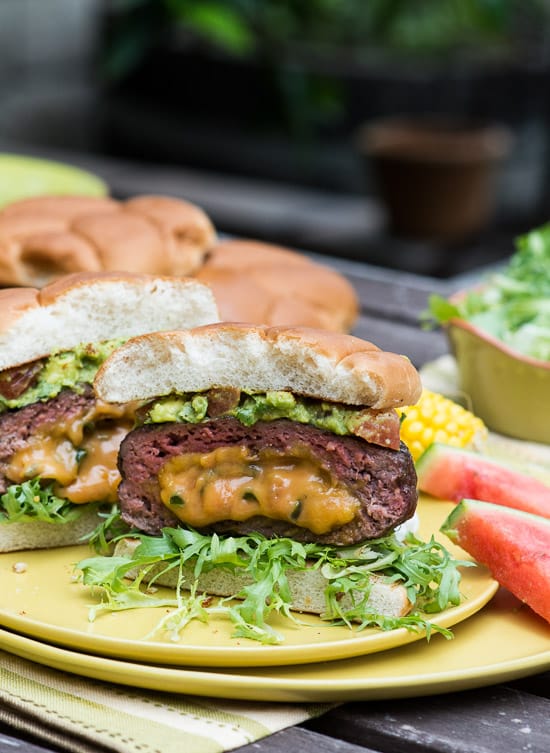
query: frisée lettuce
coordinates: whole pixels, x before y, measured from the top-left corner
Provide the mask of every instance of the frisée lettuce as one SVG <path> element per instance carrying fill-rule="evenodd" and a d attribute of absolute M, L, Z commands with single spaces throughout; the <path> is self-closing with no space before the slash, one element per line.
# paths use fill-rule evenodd
<path fill-rule="evenodd" d="M 424 318 L 427 323 L 444 324 L 454 318 L 464 319 L 504 343 L 515 351 L 543 361 L 550 361 L 550 223 L 516 239 L 516 251 L 502 270 L 489 278 L 480 288 L 470 291 L 458 301 L 454 302 L 433 294 L 429 300 L 429 308 Z"/>
<path fill-rule="evenodd" d="M 269 622 L 270 614 L 280 614 L 298 623 L 300 618 L 292 612 L 288 572 L 320 567 L 327 582 L 325 593 L 326 610 L 321 619 L 360 630 L 371 625 L 386 630 L 402 627 L 415 631 L 425 631 L 428 639 L 434 630 L 449 638 L 449 631 L 431 623 L 428 616 L 460 603 L 460 566 L 473 564 L 455 560 L 435 539 L 423 543 L 411 533 L 401 542 L 394 534 L 353 547 L 343 548 L 309 543 L 303 544 L 288 538 L 269 539 L 258 533 L 238 537 L 205 535 L 190 529 L 164 528 L 160 537 L 132 533 L 140 543 L 130 556 L 93 557 L 82 560 L 75 565 L 82 582 L 100 593 L 100 602 L 90 608 L 90 621 L 102 612 L 117 611 L 141 607 L 170 607 L 171 611 L 161 620 L 155 631 L 166 631 L 176 641 L 184 627 L 194 618 L 206 622 L 212 614 L 227 617 L 234 625 L 233 637 L 251 639 L 267 644 L 281 643 L 282 637 Z M 376 574 L 404 586 L 412 606 L 411 612 L 403 617 L 389 617 L 369 612 L 367 605 L 372 577 Z M 188 591 L 183 586 L 186 572 L 191 572 L 195 583 L 198 577 L 215 569 L 250 575 L 248 584 L 230 597 L 215 599 L 199 592 L 195 585 Z M 175 570 L 178 585 L 174 590 L 158 592 L 154 585 L 159 576 Z"/>
<path fill-rule="evenodd" d="M 66 523 L 74 520 L 82 514 L 82 506 L 78 506 L 66 499 L 56 496 L 52 489 L 53 484 L 42 486 L 39 479 L 32 479 L 19 484 L 14 484 L 8 487 L 7 491 L 0 496 L 0 523 L 10 522 L 37 521 L 52 523 Z"/>

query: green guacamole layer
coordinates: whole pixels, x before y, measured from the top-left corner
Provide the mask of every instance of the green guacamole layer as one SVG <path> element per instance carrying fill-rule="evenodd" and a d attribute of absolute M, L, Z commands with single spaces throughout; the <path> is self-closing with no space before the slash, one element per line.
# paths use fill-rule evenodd
<path fill-rule="evenodd" d="M 35 402 L 42 401 L 55 397 L 64 388 L 74 388 L 80 384 L 91 384 L 99 367 L 114 350 L 125 341 L 118 339 L 97 343 L 82 345 L 72 350 L 66 351 L 52 355 L 45 360 L 41 370 L 31 386 L 16 398 L 8 399 L 0 395 L 0 412 L 9 409 L 16 409 Z"/>
<path fill-rule="evenodd" d="M 243 424 L 249 426 L 261 420 L 268 421 L 283 418 L 328 430 L 337 435 L 355 434 L 354 429 L 365 419 L 365 412 L 362 408 L 304 398 L 287 391 L 273 391 L 252 394 L 242 391 L 238 405 L 222 415 L 235 417 Z M 198 423 L 208 417 L 208 393 L 198 393 L 187 395 L 165 397 L 155 402 L 150 408 L 145 419 L 145 423 L 181 422 Z"/>

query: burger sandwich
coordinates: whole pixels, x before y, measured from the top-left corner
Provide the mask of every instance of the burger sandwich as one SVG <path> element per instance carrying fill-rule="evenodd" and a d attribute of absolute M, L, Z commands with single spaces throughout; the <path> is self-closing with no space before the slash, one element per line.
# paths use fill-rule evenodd
<path fill-rule="evenodd" d="M 116 405 L 140 401 L 135 428 L 121 442 L 118 463 L 121 479 L 118 491 L 120 514 L 130 533 L 119 539 L 112 557 L 91 557 L 78 563 L 84 584 L 102 587 L 103 601 L 94 611 L 135 606 L 176 604 L 170 623 L 182 626 L 193 616 L 205 616 L 210 609 L 226 611 L 236 625 L 236 634 L 268 642 L 280 640 L 267 621 L 271 612 L 309 612 L 345 622 L 385 627 L 426 625 L 418 610 L 441 610 L 458 599 L 458 575 L 447 553 L 433 541 L 426 544 L 411 536 L 404 541 L 396 533 L 414 518 L 417 502 L 416 473 L 410 453 L 400 440 L 397 408 L 415 403 L 421 392 L 420 376 L 407 357 L 387 352 L 359 338 L 320 330 L 219 323 L 189 330 L 148 334 L 131 339 L 112 354 L 99 369 L 93 386 L 99 399 Z M 151 584 L 176 587 L 178 597 L 168 601 L 150 593 Z M 225 597 L 213 607 L 207 594 Z"/>
<path fill-rule="evenodd" d="M 90 533 L 103 521 L 104 511 L 116 503 L 119 478 L 116 462 L 120 441 L 134 423 L 135 404 L 112 405 L 97 399 L 91 386 L 99 365 L 127 338 L 157 329 L 194 326 L 218 320 L 217 308 L 211 290 L 197 280 L 118 273 L 83 273 L 66 276 L 42 288 L 13 288 L 0 290 L 0 552 L 74 544 Z"/>

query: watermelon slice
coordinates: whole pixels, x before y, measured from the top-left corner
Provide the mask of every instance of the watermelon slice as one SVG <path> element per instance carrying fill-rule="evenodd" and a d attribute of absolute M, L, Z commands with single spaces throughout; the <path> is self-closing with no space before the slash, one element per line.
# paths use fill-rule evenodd
<path fill-rule="evenodd" d="M 464 499 L 454 508 L 441 527 L 441 531 L 479 562 L 487 567 L 497 581 L 546 620 L 550 623 L 550 521 L 539 516 L 494 504 L 476 500 Z"/>
<path fill-rule="evenodd" d="M 441 444 L 433 443 L 418 460 L 416 466 L 419 490 L 436 497 L 457 502 L 465 498 L 480 500 L 498 504 L 550 518 L 550 487 L 541 481 L 474 452 Z"/>

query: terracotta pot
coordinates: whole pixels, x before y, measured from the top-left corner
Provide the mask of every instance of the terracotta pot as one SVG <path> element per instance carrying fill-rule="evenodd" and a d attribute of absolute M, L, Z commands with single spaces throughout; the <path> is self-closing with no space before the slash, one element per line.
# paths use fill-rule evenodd
<path fill-rule="evenodd" d="M 387 208 L 392 229 L 395 233 L 406 237 L 445 241 L 459 241 L 481 230 L 490 220 L 493 212 L 495 195 L 495 169 L 509 152 L 512 139 L 508 130 L 500 126 L 481 125 L 438 119 L 408 119 L 400 118 L 374 122 L 362 128 L 358 135 L 358 146 L 373 170 L 381 197 Z"/>

